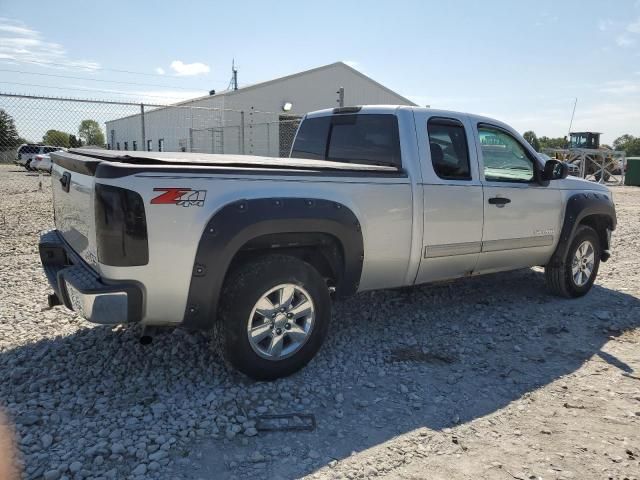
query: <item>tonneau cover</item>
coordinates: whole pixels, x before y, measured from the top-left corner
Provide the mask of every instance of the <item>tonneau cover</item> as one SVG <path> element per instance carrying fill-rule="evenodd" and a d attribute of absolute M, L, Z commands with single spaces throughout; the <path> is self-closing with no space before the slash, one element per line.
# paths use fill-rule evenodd
<path fill-rule="evenodd" d="M 170 152 L 119 151 L 100 149 L 71 149 L 70 153 L 104 161 L 134 165 L 146 165 L 214 167 L 245 167 L 283 169 L 326 170 L 366 171 L 387 172 L 398 172 L 398 167 L 383 165 L 375 165 L 363 163 L 350 163 L 322 160 L 290 158 L 278 158 L 247 155 Z M 56 152 L 58 156 L 64 156 L 64 152 Z"/>

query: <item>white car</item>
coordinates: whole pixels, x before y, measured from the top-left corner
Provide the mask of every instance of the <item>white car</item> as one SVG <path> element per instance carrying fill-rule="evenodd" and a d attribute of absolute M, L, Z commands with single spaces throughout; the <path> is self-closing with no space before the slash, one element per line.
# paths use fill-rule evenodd
<path fill-rule="evenodd" d="M 28 170 L 32 170 L 32 161 L 36 155 L 44 154 L 48 154 L 54 151 L 64 150 L 64 148 L 60 147 L 35 144 L 23 144 L 18 148 L 16 159 L 14 163 L 24 167 Z"/>
<path fill-rule="evenodd" d="M 51 173 L 52 166 L 51 159 L 50 155 L 46 154 L 40 154 L 35 156 L 30 165 L 31 170 L 42 171 L 46 172 Z"/>

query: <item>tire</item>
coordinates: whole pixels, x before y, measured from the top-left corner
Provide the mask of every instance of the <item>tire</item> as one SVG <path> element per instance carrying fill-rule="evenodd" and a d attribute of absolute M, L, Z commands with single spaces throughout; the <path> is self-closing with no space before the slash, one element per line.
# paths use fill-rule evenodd
<path fill-rule="evenodd" d="M 241 372 L 256 380 L 272 380 L 290 375 L 305 366 L 317 353 L 326 337 L 331 315 L 331 300 L 325 280 L 313 266 L 294 257 L 283 255 L 270 255 L 239 265 L 228 275 L 223 287 L 214 336 L 219 349 L 225 361 Z M 255 329 L 254 341 L 250 340 L 249 328 Z M 291 302 L 280 302 L 280 296 L 291 298 Z M 308 310 L 310 301 L 311 314 L 295 317 Z"/>
<path fill-rule="evenodd" d="M 552 293 L 567 298 L 575 298 L 583 296 L 590 290 L 597 276 L 601 255 L 600 241 L 598 235 L 594 229 L 588 226 L 582 225 L 576 231 L 573 239 L 565 257 L 556 265 L 547 265 L 545 268 L 545 276 L 547 284 Z M 582 272 L 579 276 L 574 269 L 578 264 L 573 262 L 579 257 L 583 257 L 580 253 L 575 255 L 579 248 L 583 248 L 586 244 L 590 245 L 593 255 L 593 263 L 586 261 L 583 269 L 577 268 Z M 586 248 L 586 254 L 590 250 Z M 590 255 L 584 255 L 588 259 Z"/>

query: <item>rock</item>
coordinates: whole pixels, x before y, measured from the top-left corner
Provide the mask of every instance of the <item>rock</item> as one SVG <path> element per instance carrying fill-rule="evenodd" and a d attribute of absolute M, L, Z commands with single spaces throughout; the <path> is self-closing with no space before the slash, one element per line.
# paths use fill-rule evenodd
<path fill-rule="evenodd" d="M 598 319 L 602 321 L 606 321 L 611 320 L 612 317 L 610 311 L 597 310 L 593 312 L 593 315 Z"/>
<path fill-rule="evenodd" d="M 265 459 L 264 455 L 259 452 L 260 451 L 255 451 L 250 455 L 249 459 L 251 462 L 256 463 L 264 461 Z"/>
<path fill-rule="evenodd" d="M 406 394 L 410 391 L 409 390 L 407 386 L 403 384 L 401 384 L 399 388 L 401 393 Z"/>
<path fill-rule="evenodd" d="M 76 473 L 80 471 L 82 468 L 82 463 L 78 461 L 75 461 L 69 465 L 69 469 L 72 473 Z"/>
<path fill-rule="evenodd" d="M 335 401 L 338 403 L 342 403 L 344 401 L 344 397 L 342 393 L 339 393 L 335 395 Z"/>
<path fill-rule="evenodd" d="M 134 475 L 143 475 L 147 473 L 147 465 L 143 463 L 137 465 L 131 473 Z"/>
<path fill-rule="evenodd" d="M 257 435 L 258 433 L 257 429 L 254 427 L 249 427 L 251 428 L 247 428 L 244 432 L 244 435 L 248 437 L 252 437 Z"/>
<path fill-rule="evenodd" d="M 122 443 L 117 442 L 111 445 L 111 452 L 115 455 L 119 455 L 125 453 L 126 449 Z"/>
<path fill-rule="evenodd" d="M 149 455 L 148 457 L 150 461 L 158 461 L 168 456 L 167 452 L 164 450 L 159 450 Z"/>
<path fill-rule="evenodd" d="M 40 418 L 38 415 L 29 413 L 25 413 L 18 415 L 16 418 L 16 422 L 25 426 L 31 426 L 39 422 Z"/>
<path fill-rule="evenodd" d="M 43 479 L 46 480 L 56 480 L 60 479 L 61 475 L 60 471 L 56 470 L 58 469 L 54 469 L 52 470 L 46 471 L 43 475 Z"/>
<path fill-rule="evenodd" d="M 46 433 L 42 435 L 40 439 L 43 449 L 47 449 L 52 445 L 53 441 L 53 436 L 47 433 Z"/>

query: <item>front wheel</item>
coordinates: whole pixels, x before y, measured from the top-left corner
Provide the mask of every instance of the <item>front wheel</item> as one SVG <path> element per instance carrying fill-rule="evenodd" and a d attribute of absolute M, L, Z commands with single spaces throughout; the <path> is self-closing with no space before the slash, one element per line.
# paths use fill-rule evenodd
<path fill-rule="evenodd" d="M 555 265 L 546 265 L 545 270 L 545 275 L 548 286 L 552 292 L 560 296 L 571 298 L 581 297 L 590 290 L 596 278 L 600 264 L 601 252 L 599 237 L 595 230 L 590 227 L 583 225 L 577 229 L 572 242 L 565 258 Z"/>
<path fill-rule="evenodd" d="M 330 319 L 331 302 L 326 282 L 313 266 L 297 258 L 284 255 L 270 255 L 240 265 L 233 270 L 226 279 L 222 294 L 219 313 L 214 334 L 224 357 L 232 366 L 252 378 L 259 380 L 270 380 L 290 375 L 306 365 L 319 350 L 326 336 Z"/>

